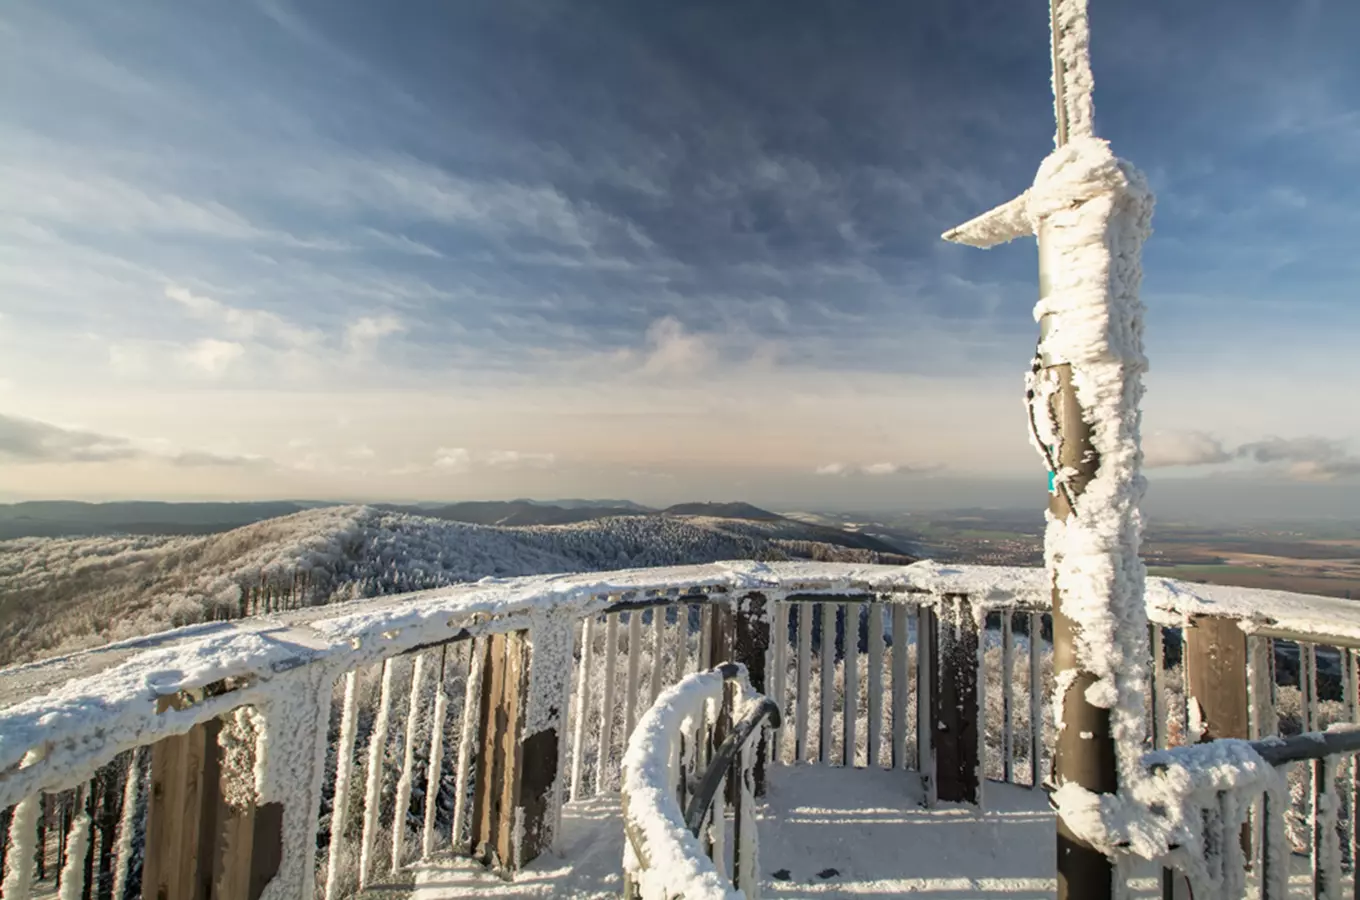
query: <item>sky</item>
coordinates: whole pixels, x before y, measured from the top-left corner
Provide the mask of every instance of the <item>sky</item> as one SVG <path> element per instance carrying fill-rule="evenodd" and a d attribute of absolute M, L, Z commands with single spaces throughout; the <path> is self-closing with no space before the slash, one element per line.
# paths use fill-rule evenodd
<path fill-rule="evenodd" d="M 1022 380 L 1035 344 L 1036 257 L 1032 240 L 982 252 L 943 243 L 939 233 L 1021 192 L 1053 144 L 1046 4 L 1037 0 L 932 0 L 912 3 L 566 0 L 251 0 L 222 4 L 11 1 L 0 7 L 0 499 L 236 498 L 423 499 L 602 496 L 652 501 L 736 498 L 787 506 L 893 506 L 1043 495 L 1043 466 L 1027 443 Z M 1144 258 L 1149 370 L 1143 428 L 1153 492 L 1286 498 L 1301 509 L 1360 508 L 1360 303 L 1360 215 L 1360 6 L 1350 1 L 1091 0 L 1098 133 L 1149 176 L 1158 204 Z"/>

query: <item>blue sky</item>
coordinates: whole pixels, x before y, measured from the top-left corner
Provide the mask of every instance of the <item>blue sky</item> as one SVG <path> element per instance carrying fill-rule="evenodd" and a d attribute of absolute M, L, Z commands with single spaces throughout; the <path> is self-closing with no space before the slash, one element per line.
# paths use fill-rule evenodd
<path fill-rule="evenodd" d="M 229 4 L 6 3 L 0 19 L 0 491 L 12 496 L 235 496 L 470 497 L 596 493 L 650 498 L 741 495 L 791 503 L 912 497 L 963 480 L 1043 477 L 1026 443 L 1019 383 L 1035 340 L 1033 243 L 980 252 L 941 243 L 939 232 L 1021 191 L 1052 143 L 1045 3 L 1008 0 L 916 3 L 358 2 L 260 0 Z M 1098 132 L 1149 175 L 1159 202 L 1144 260 L 1149 373 L 1145 425 L 1150 462 L 1173 463 L 1161 476 L 1355 482 L 1360 478 L 1357 378 L 1360 113 L 1360 8 L 1351 3 L 1146 2 L 1091 0 Z"/>

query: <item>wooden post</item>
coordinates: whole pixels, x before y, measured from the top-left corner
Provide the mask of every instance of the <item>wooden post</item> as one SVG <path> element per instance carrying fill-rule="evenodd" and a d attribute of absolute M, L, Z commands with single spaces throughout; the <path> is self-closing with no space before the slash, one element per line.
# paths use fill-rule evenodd
<path fill-rule="evenodd" d="M 194 900 L 200 896 L 200 878 L 205 873 L 201 858 L 200 830 L 204 819 L 215 821 L 216 790 L 205 789 L 209 755 L 216 758 L 209 748 L 215 748 L 220 723 L 213 721 L 193 726 L 186 734 L 163 739 L 152 747 L 151 776 L 142 896 L 150 900 Z M 193 696 L 182 693 L 160 699 L 158 711 L 185 708 L 201 699 L 201 693 Z"/>
<path fill-rule="evenodd" d="M 557 777 L 562 766 L 561 713 L 567 701 L 560 682 L 554 680 L 551 666 L 571 657 L 572 628 L 567 626 L 558 633 L 547 627 L 537 632 L 522 631 L 493 635 L 484 641 L 487 649 L 478 663 L 482 668 L 482 695 L 471 846 L 474 856 L 505 875 L 513 874 L 541 854 L 553 838 L 558 800 Z M 540 670 L 539 680 L 532 678 L 536 664 Z M 559 694 L 550 695 L 555 684 Z"/>
<path fill-rule="evenodd" d="M 217 718 L 195 726 L 184 735 L 164 739 L 151 747 L 151 777 L 142 896 L 150 900 L 257 900 L 277 872 L 282 859 L 283 807 L 278 802 L 260 805 L 237 789 L 228 803 L 224 780 L 241 774 L 223 772 L 223 751 L 218 742 L 224 721 Z M 190 695 L 183 693 L 161 699 L 160 709 L 182 709 L 202 699 L 201 691 Z"/>
<path fill-rule="evenodd" d="M 1198 703 L 1200 720 L 1203 724 L 1200 742 L 1226 738 L 1250 738 L 1247 672 L 1247 636 L 1234 620 L 1196 615 L 1184 630 L 1185 642 L 1185 657 L 1190 695 L 1186 701 Z"/>
<path fill-rule="evenodd" d="M 937 724 L 934 733 L 936 795 L 938 800 L 978 804 L 980 800 L 980 716 L 977 661 L 980 635 L 972 617 L 971 606 L 965 596 L 946 596 L 939 615 L 937 664 L 933 667 L 936 688 L 932 695 L 934 720 Z"/>
<path fill-rule="evenodd" d="M 1201 743 L 1224 738 L 1250 739 L 1251 735 L 1247 636 L 1235 620 L 1205 616 L 1194 616 L 1183 630 L 1184 640 L 1183 658 L 1189 691 L 1186 702 L 1197 704 L 1202 729 L 1199 739 Z M 1241 839 L 1246 859 L 1251 860 L 1251 824 L 1243 823 Z"/>
<path fill-rule="evenodd" d="M 758 593 L 749 593 L 739 600 L 735 618 L 733 639 L 734 649 L 733 661 L 743 664 L 747 668 L 752 687 L 757 693 L 765 694 L 767 689 L 766 678 L 766 662 L 770 647 L 771 633 L 769 614 L 769 605 L 765 596 Z M 754 766 L 754 788 L 756 796 L 764 796 L 766 788 L 766 762 L 769 755 L 765 736 L 761 734 Z M 782 698 L 776 698 L 776 702 L 782 702 Z"/>

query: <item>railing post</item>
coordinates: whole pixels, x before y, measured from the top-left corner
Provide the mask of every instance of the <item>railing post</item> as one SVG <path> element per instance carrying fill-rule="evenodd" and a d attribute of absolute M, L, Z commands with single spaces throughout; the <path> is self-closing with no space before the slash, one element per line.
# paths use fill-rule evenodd
<path fill-rule="evenodd" d="M 1251 737 L 1247 636 L 1235 620 L 1208 616 L 1194 616 L 1184 628 L 1184 663 L 1189 693 L 1186 703 L 1194 704 L 1201 726 L 1198 742 L 1202 743 L 1225 738 L 1247 739 Z M 1243 823 L 1241 841 L 1246 859 L 1251 860 L 1251 823 Z"/>
<path fill-rule="evenodd" d="M 481 666 L 480 749 L 478 753 L 471 844 L 473 853 L 486 864 L 510 874 L 521 869 L 551 845 L 556 833 L 562 797 L 561 773 L 564 769 L 563 714 L 569 699 L 574 624 L 570 618 L 556 620 L 541 618 L 528 630 L 487 637 L 484 654 L 472 664 Z"/>
<path fill-rule="evenodd" d="M 185 734 L 166 738 L 151 747 L 151 779 L 142 895 L 150 900 L 258 900 L 270 881 L 281 874 L 292 879 L 296 889 L 284 892 L 289 896 L 310 897 L 314 880 L 312 849 L 321 784 L 315 742 L 326 738 L 325 723 L 316 709 L 329 713 L 329 689 L 323 695 L 301 690 L 275 707 L 241 708 L 223 717 L 196 725 Z M 161 698 L 160 710 L 183 709 L 205 699 L 202 690 Z M 265 723 L 278 744 L 259 767 L 255 758 L 263 746 L 259 741 L 259 723 Z M 309 839 L 294 841 L 293 853 L 286 854 L 284 835 L 288 826 Z"/>
<path fill-rule="evenodd" d="M 522 770 L 519 774 L 519 812 L 523 826 L 516 829 L 517 839 L 513 862 L 516 871 L 535 859 L 553 843 L 558 831 L 565 786 L 563 776 L 566 766 L 565 714 L 569 704 L 575 623 L 568 617 L 542 617 L 528 630 L 529 650 L 528 695 L 521 754 Z"/>
<path fill-rule="evenodd" d="M 735 616 L 733 646 L 733 660 L 746 666 L 753 690 L 761 694 L 766 694 L 766 663 L 769 652 L 771 636 L 769 605 L 765 596 L 759 593 L 749 593 L 739 599 Z M 766 763 L 769 754 L 766 744 L 767 737 L 762 733 L 759 739 L 759 748 L 755 757 L 754 778 L 755 796 L 764 796 L 766 786 Z M 777 698 L 776 702 L 782 702 L 782 698 Z"/>
<path fill-rule="evenodd" d="M 1250 729 L 1247 669 L 1247 637 L 1235 620 L 1205 616 L 1194 616 L 1184 629 L 1185 647 L 1185 661 L 1190 695 L 1186 702 L 1197 704 L 1201 726 L 1200 743 L 1223 738 L 1250 738 Z"/>
<path fill-rule="evenodd" d="M 932 693 L 934 721 L 934 768 L 936 796 L 939 800 L 977 804 L 980 800 L 980 714 L 978 672 L 979 629 L 973 619 L 971 605 L 965 596 L 945 596 L 938 620 L 938 663 L 935 667 L 935 689 Z"/>
<path fill-rule="evenodd" d="M 521 632 L 491 635 L 485 642 L 485 653 L 480 663 L 483 668 L 480 725 L 480 747 L 477 757 L 476 785 L 471 844 L 473 854 L 488 866 L 509 870 L 513 860 L 510 838 L 513 832 L 513 811 L 516 799 L 513 790 L 519 740 L 523 725 L 522 711 L 523 678 L 526 673 L 525 644 Z"/>

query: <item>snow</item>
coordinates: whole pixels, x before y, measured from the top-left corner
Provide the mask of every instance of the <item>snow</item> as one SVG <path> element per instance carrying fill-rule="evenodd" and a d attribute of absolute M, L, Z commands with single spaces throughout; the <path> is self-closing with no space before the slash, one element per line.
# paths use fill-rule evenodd
<path fill-rule="evenodd" d="M 4 897 L 10 900 L 27 900 L 31 890 L 30 886 L 36 870 L 37 822 L 40 809 L 40 798 L 35 792 L 21 801 L 15 807 L 10 825 L 9 841 L 5 861 L 5 877 L 0 889 Z"/>
<path fill-rule="evenodd" d="M 85 861 L 90 842 L 92 821 L 88 812 L 82 808 L 74 819 L 70 828 L 67 845 L 67 857 L 61 873 L 61 886 L 58 894 L 59 900 L 83 900 L 85 877 Z"/>
<path fill-rule="evenodd" d="M 691 735 L 686 744 L 696 743 L 696 731 L 710 706 L 721 701 L 725 683 L 721 673 L 710 671 L 692 674 L 661 693 L 656 703 L 642 716 L 624 754 L 622 785 L 626 823 L 635 832 L 638 843 L 627 856 L 633 878 L 643 900 L 662 900 L 680 895 L 689 900 L 738 900 L 745 895 L 733 889 L 716 864 L 704 854 L 700 840 L 689 831 L 675 794 L 678 772 L 674 769 L 675 750 L 683 734 Z M 738 681 L 739 693 L 750 694 L 744 675 Z M 721 826 L 714 830 L 714 840 L 721 840 Z M 635 854 L 645 854 L 645 860 L 639 860 Z"/>
<path fill-rule="evenodd" d="M 300 670 L 324 669 L 332 681 L 344 673 L 427 642 L 450 639 L 466 631 L 486 632 L 527 626 L 535 613 L 584 615 L 601 610 L 614 598 L 679 587 L 726 594 L 758 589 L 773 603 L 792 592 L 819 594 L 881 593 L 889 602 L 938 604 L 941 594 L 969 594 L 975 616 L 995 608 L 1046 609 L 1049 599 L 1043 571 L 1001 567 L 949 566 L 927 561 L 903 567 L 803 562 L 764 563 L 744 561 L 685 567 L 485 580 L 431 591 L 306 610 L 276 619 L 244 620 L 149 643 L 145 649 L 121 651 L 110 660 L 98 651 L 0 672 L 0 806 L 11 805 L 41 787 L 50 791 L 72 787 L 116 754 L 189 729 L 195 723 L 299 684 Z M 1318 639 L 1360 639 L 1360 606 L 1339 600 L 1278 592 L 1199 585 L 1149 578 L 1146 601 L 1154 620 L 1177 625 L 1189 616 L 1212 612 L 1245 617 L 1244 629 L 1262 632 L 1279 628 Z M 226 680 L 239 679 L 245 686 L 182 710 L 156 712 L 156 698 Z M 25 752 L 41 746 L 41 760 L 22 765 Z"/>

